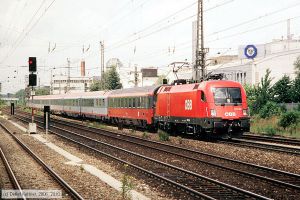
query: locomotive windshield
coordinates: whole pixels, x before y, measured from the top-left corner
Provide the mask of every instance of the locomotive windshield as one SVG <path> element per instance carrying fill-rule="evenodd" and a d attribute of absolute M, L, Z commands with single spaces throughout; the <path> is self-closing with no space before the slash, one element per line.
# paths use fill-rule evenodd
<path fill-rule="evenodd" d="M 242 103 L 241 92 L 240 88 L 213 88 L 213 92 L 214 98 L 216 104 L 233 104 Z"/>

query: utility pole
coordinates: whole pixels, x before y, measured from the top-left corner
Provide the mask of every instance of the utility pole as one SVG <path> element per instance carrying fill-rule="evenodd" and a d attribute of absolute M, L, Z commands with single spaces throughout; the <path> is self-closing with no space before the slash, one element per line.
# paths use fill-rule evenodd
<path fill-rule="evenodd" d="M 66 94 L 70 89 L 70 60 L 71 59 L 67 58 L 68 66 L 68 72 L 67 83 L 67 87 Z"/>
<path fill-rule="evenodd" d="M 134 78 L 134 82 L 136 88 L 138 85 L 138 76 L 137 65 L 135 65 Z"/>
<path fill-rule="evenodd" d="M 100 50 L 101 64 L 101 78 L 105 77 L 104 76 L 104 41 L 100 41 Z"/>
<path fill-rule="evenodd" d="M 134 81 L 129 81 L 132 82 L 133 82 L 136 88 L 138 85 L 138 80 L 139 82 L 138 77 L 139 79 L 139 73 L 137 69 L 137 65 L 135 63 L 135 67 L 134 71 L 131 71 L 130 74 L 132 74 L 133 72 L 134 76 Z"/>
<path fill-rule="evenodd" d="M 198 4 L 197 23 L 197 29 L 196 48 L 196 62 L 194 66 L 193 73 L 193 80 L 196 81 L 200 81 L 200 80 L 205 78 L 206 74 L 205 65 L 205 56 L 208 51 L 208 49 L 206 48 L 204 48 L 204 39 L 203 20 L 203 0 L 198 0 Z M 199 68 L 201 69 L 201 73 L 200 74 Z"/>

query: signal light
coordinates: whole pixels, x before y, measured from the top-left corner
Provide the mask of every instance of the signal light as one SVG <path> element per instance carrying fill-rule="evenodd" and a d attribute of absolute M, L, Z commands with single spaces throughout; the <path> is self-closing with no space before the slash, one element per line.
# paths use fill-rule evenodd
<path fill-rule="evenodd" d="M 37 68 L 36 57 L 29 57 L 28 64 L 29 62 L 29 72 L 36 72 L 37 70 Z"/>
<path fill-rule="evenodd" d="M 37 84 L 37 75 L 35 74 L 29 74 L 29 86 L 36 86 Z"/>

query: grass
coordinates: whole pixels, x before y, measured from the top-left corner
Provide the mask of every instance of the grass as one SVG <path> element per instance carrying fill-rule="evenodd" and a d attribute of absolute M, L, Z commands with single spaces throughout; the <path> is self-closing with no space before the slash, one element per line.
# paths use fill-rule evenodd
<path fill-rule="evenodd" d="M 87 124 L 89 125 L 87 126 L 94 128 L 104 129 L 109 130 L 109 128 L 105 125 L 98 122 L 91 122 Z"/>
<path fill-rule="evenodd" d="M 132 179 L 132 177 L 127 174 L 127 170 L 128 166 L 127 164 L 124 164 L 124 168 L 125 172 L 122 178 L 121 185 L 122 183 L 121 190 L 122 198 L 125 199 L 131 199 L 131 193 L 130 195 L 131 190 L 135 189 L 134 188 L 134 185 Z"/>
<path fill-rule="evenodd" d="M 285 129 L 282 129 L 284 128 L 278 126 L 279 117 L 278 116 L 274 116 L 270 118 L 264 119 L 260 118 L 256 116 L 253 116 L 251 120 L 251 132 L 261 134 L 265 134 L 271 136 L 277 135 L 284 136 L 299 138 L 300 138 L 300 124 L 299 124 L 296 126 L 289 127 Z"/>
<path fill-rule="evenodd" d="M 161 130 L 158 131 L 158 136 L 160 141 L 169 141 L 169 134 Z"/>
<path fill-rule="evenodd" d="M 149 137 L 148 133 L 144 131 L 142 137 L 142 138 L 147 139 L 149 139 Z"/>

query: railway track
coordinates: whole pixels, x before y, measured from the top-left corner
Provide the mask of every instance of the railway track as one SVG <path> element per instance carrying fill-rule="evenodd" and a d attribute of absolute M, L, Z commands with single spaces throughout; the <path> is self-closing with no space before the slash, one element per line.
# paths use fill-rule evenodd
<path fill-rule="evenodd" d="M 273 151 L 283 153 L 300 156 L 300 147 L 295 147 L 284 145 L 277 144 L 273 144 L 251 140 L 243 139 L 232 138 L 231 140 L 225 140 L 218 142 L 221 143 L 237 146 L 241 147 L 245 147 L 259 149 L 270 151 Z"/>
<path fill-rule="evenodd" d="M 164 143 L 156 142 L 134 136 L 130 136 L 118 133 L 119 134 L 110 134 L 112 132 L 100 130 L 96 128 L 87 127 L 80 124 L 76 124 L 64 121 L 63 123 L 58 120 L 54 121 L 56 127 L 64 128 L 67 126 L 72 128 L 71 131 L 80 131 L 80 133 L 90 137 L 96 137 L 101 140 L 107 138 L 109 139 L 103 140 L 111 144 L 119 143 L 129 143 L 134 145 L 129 147 L 132 149 L 138 146 L 144 149 L 146 148 L 157 151 L 157 153 L 166 153 L 168 157 L 170 154 L 180 158 L 184 159 L 183 162 L 189 162 L 193 161 L 197 164 L 195 165 L 204 164 L 224 170 L 230 171 L 257 179 L 259 179 L 279 185 L 300 190 L 300 175 L 295 174 L 260 166 L 259 166 L 244 162 L 242 162 L 224 157 L 214 155 L 193 150 L 186 149 L 170 145 Z M 99 137 L 100 134 L 103 137 Z"/>
<path fill-rule="evenodd" d="M 262 135 L 250 134 L 244 134 L 242 138 L 243 139 L 259 141 L 269 142 L 274 143 L 284 144 L 289 145 L 300 146 L 300 139 L 287 138 L 281 137 L 274 137 Z"/>
<path fill-rule="evenodd" d="M 18 192 L 22 192 L 22 189 L 13 171 L 12 170 L 12 169 L 9 162 L 8 161 L 4 153 L 0 147 L 0 156 L 3 163 L 8 176 L 11 184 L 12 186 L 12 188 L 2 188 L 5 189 L 14 189 L 20 191 Z M 21 198 L 21 199 L 25 200 L 26 198 L 23 194 Z M 2 195 L 0 192 L 0 199 L 2 199 L 1 196 Z"/>
<path fill-rule="evenodd" d="M 100 141 L 76 132 L 55 126 L 51 126 L 50 132 L 60 137 L 77 144 L 108 158 L 122 164 L 126 164 L 134 170 L 132 171 L 139 171 L 140 173 L 148 175 L 148 177 L 154 178 L 169 185 L 169 188 L 172 188 L 172 193 L 179 198 L 194 198 L 217 199 L 227 198 L 230 199 L 267 199 L 266 197 L 224 183 L 176 166 L 139 154 L 123 148 L 117 147 L 108 143 Z M 25 119 L 19 116 L 18 119 L 25 121 L 29 120 L 29 118 Z M 38 122 L 40 128 L 42 123 Z"/>
<path fill-rule="evenodd" d="M 50 166 L 49 166 L 40 158 L 24 143 L 16 136 L 15 136 L 13 132 L 12 132 L 4 125 L 0 122 L 0 127 L 6 132 L 23 148 L 37 163 L 41 165 L 46 172 L 65 190 L 73 199 L 79 200 L 83 200 L 83 197 L 82 197 L 63 179 L 54 171 L 52 170 Z"/>
<path fill-rule="evenodd" d="M 123 143 L 128 143 L 133 144 L 126 148 L 129 149 L 134 149 L 139 152 L 140 151 L 147 148 L 154 152 L 154 158 L 156 154 L 163 155 L 164 153 L 167 158 L 173 156 L 179 162 L 189 165 L 193 163 L 197 166 L 204 165 L 211 169 L 217 168 L 222 174 L 222 171 L 234 172 L 234 173 L 248 178 L 252 178 L 253 182 L 263 181 L 275 188 L 278 187 L 284 187 L 288 189 L 300 192 L 300 175 L 290 173 L 265 167 L 255 165 L 227 158 L 178 147 L 158 142 L 146 140 L 138 137 L 112 133 L 111 132 L 85 126 L 81 124 L 53 119 L 53 126 L 55 129 L 67 129 L 67 131 L 72 131 L 79 132 L 85 136 L 99 139 L 103 142 L 103 138 L 110 138 L 110 140 L 104 139 L 104 141 L 114 145 L 117 143 L 119 147 Z M 138 145 L 141 149 L 136 149 Z M 101 138 L 99 138 L 101 134 Z"/>

